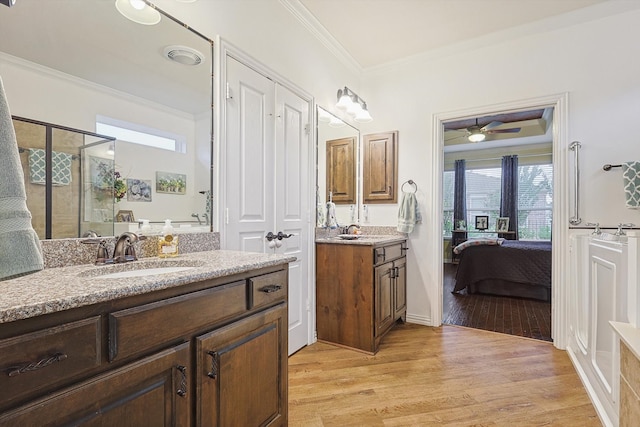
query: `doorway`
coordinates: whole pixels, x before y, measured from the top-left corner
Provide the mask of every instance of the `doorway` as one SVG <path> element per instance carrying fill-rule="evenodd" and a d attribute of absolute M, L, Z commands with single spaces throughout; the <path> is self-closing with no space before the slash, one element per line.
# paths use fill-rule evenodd
<path fill-rule="evenodd" d="M 547 341 L 551 341 L 551 238 L 553 183 L 552 145 L 553 107 L 513 112 L 498 113 L 467 119 L 444 122 L 443 229 L 445 253 L 443 271 L 443 323 L 470 327 Z"/>
<path fill-rule="evenodd" d="M 567 115 L 568 93 L 528 99 L 501 104 L 434 115 L 433 135 L 434 141 L 432 155 L 432 167 L 435 173 L 432 199 L 435 210 L 431 232 L 435 235 L 442 234 L 442 226 L 444 222 L 443 205 L 444 145 L 445 122 L 485 116 L 501 112 L 505 113 L 523 111 L 539 108 L 553 108 L 552 150 L 553 180 L 553 222 L 551 227 L 552 245 L 551 315 L 553 319 L 551 333 L 555 348 L 564 349 L 566 344 L 567 311 L 561 307 L 566 306 L 568 289 L 567 281 L 562 279 L 567 275 L 566 267 L 561 267 L 568 265 L 568 253 L 560 249 L 568 245 L 568 229 L 563 225 L 568 224 L 569 215 L 567 204 L 568 196 L 568 158 Z M 436 242 L 436 253 L 431 261 L 436 281 L 433 290 L 436 297 L 431 301 L 431 316 L 433 325 L 440 325 L 443 317 L 444 249 L 444 241 L 439 239 Z"/>

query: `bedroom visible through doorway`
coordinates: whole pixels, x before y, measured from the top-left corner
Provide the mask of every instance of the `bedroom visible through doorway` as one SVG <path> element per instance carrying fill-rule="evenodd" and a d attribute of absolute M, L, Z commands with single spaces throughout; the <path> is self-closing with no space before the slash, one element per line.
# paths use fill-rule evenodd
<path fill-rule="evenodd" d="M 471 327 L 548 341 L 552 341 L 551 335 L 551 247 L 553 211 L 553 107 L 462 118 L 444 122 L 443 217 L 443 323 Z"/>

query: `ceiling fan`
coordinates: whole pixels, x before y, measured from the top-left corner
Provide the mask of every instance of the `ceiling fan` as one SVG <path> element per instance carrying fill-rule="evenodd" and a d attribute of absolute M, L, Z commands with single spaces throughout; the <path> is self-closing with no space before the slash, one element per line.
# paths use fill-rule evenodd
<path fill-rule="evenodd" d="M 482 127 L 479 126 L 477 117 L 475 125 L 470 126 L 465 129 L 453 130 L 447 132 L 464 132 L 465 134 L 460 136 L 456 136 L 446 141 L 451 141 L 455 139 L 466 137 L 470 142 L 479 142 L 484 141 L 487 135 L 505 133 L 518 133 L 522 129 L 519 127 L 500 129 L 494 129 L 504 124 L 498 121 L 494 121 Z"/>

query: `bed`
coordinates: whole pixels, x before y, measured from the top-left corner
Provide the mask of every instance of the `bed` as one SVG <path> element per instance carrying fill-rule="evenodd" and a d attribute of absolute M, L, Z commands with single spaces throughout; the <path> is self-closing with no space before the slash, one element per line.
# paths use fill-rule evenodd
<path fill-rule="evenodd" d="M 505 240 L 495 244 L 473 244 L 465 245 L 460 252 L 459 264 L 457 269 L 455 286 L 453 292 L 458 293 L 464 289 L 469 293 L 478 293 L 529 298 L 547 301 L 551 300 L 551 242 Z"/>

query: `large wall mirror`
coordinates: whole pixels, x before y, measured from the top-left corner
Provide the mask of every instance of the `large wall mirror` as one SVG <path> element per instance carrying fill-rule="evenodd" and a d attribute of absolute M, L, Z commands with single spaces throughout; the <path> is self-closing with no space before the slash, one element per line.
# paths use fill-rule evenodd
<path fill-rule="evenodd" d="M 337 223 L 342 226 L 358 222 L 359 204 L 359 146 L 360 134 L 358 130 L 318 105 L 317 112 L 317 227 L 323 227 L 327 226 L 327 203 L 331 201 L 335 204 L 335 208 Z"/>
<path fill-rule="evenodd" d="M 34 227 L 42 238 L 81 237 L 89 228 L 105 236 L 138 229 L 138 220 L 147 219 L 159 230 L 165 219 L 170 218 L 182 232 L 210 231 L 215 220 L 212 207 L 212 68 L 213 44 L 209 39 L 164 14 L 156 25 L 142 25 L 125 18 L 109 0 L 55 1 L 19 0 L 12 8 L 0 6 L 0 72 L 15 125 L 24 168 L 28 204 L 34 215 Z M 98 187 L 110 185 L 100 180 L 104 170 L 117 176 L 128 187 L 124 197 L 114 197 Z M 43 155 L 41 168 L 63 169 L 57 182 L 40 182 L 32 179 L 37 172 L 34 152 Z M 140 143 L 140 136 L 170 143 L 161 148 Z M 110 126 L 128 129 L 136 136 L 113 136 Z M 49 211 L 50 224 L 38 223 Z M 57 135 L 59 129 L 71 131 L 64 135 Z M 97 129 L 97 122 L 102 122 L 106 130 Z M 47 125 L 54 129 L 47 138 Z"/>

